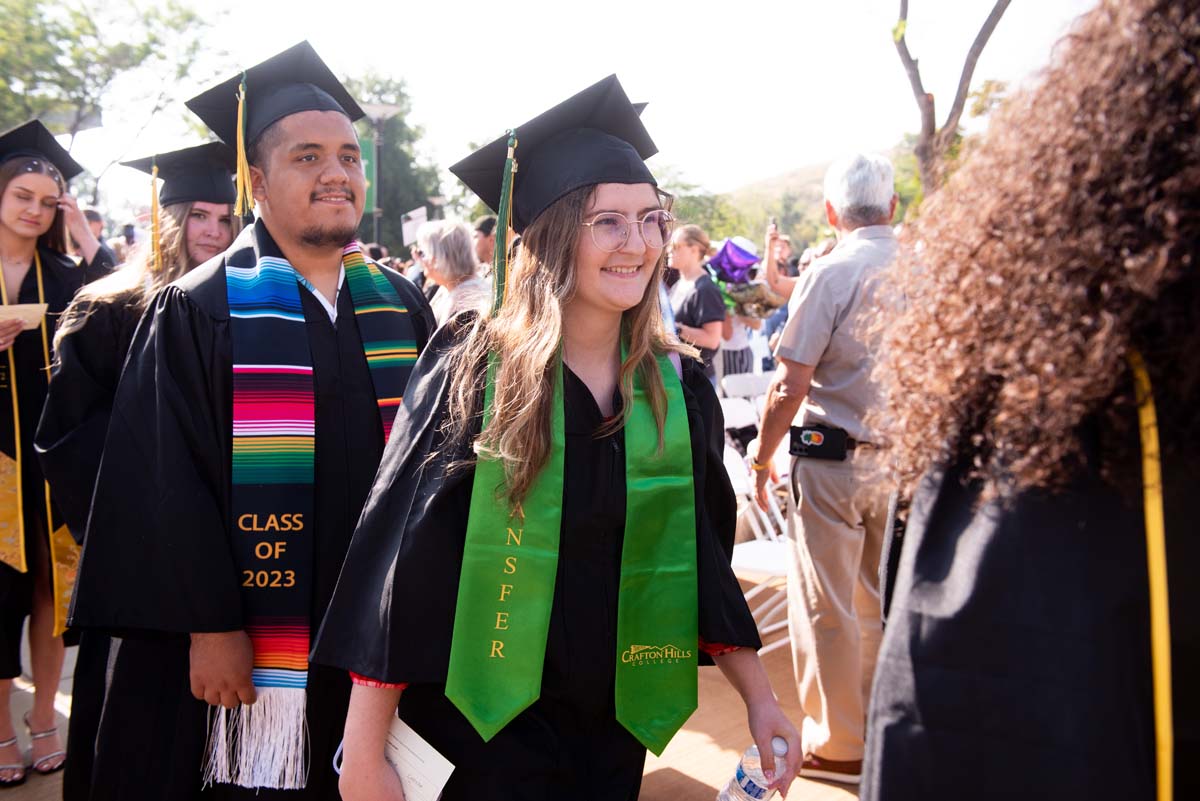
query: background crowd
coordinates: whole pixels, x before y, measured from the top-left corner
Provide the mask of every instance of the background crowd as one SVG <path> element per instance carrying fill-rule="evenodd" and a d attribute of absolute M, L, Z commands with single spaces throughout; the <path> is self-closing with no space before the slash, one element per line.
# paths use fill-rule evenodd
<path fill-rule="evenodd" d="M 662 253 L 650 306 L 688 365 L 679 372 L 689 399 L 714 390 L 721 429 L 719 490 L 736 494 L 734 571 L 770 561 L 786 585 L 786 605 L 753 613 L 760 636 L 784 630 L 801 705 L 799 775 L 859 787 L 863 799 L 957 798 L 1157 799 L 1200 795 L 1200 774 L 1186 756 L 1200 752 L 1200 697 L 1189 681 L 1200 671 L 1200 598 L 1190 576 L 1200 557 L 1191 504 L 1200 476 L 1200 274 L 1200 1 L 1104 0 L 1075 24 L 1036 83 L 1008 98 L 975 143 L 902 219 L 894 160 L 879 154 L 847 154 L 823 175 L 823 235 L 799 242 L 775 225 L 718 239 L 682 214 L 655 244 L 643 223 L 625 225 Z M 0 521 L 6 564 L 0 568 L 0 787 L 67 767 L 64 798 L 97 799 L 101 751 L 92 748 L 113 680 L 111 643 L 129 633 L 113 621 L 137 618 L 117 603 L 74 611 L 75 629 L 65 625 L 59 530 L 84 538 L 109 422 L 128 351 L 144 373 L 169 373 L 182 395 L 214 392 L 202 372 L 217 356 L 202 352 L 195 376 L 166 356 L 230 322 L 193 298 L 214 258 L 232 258 L 234 240 L 267 253 L 264 219 L 236 214 L 230 163 L 220 192 L 156 198 L 155 247 L 133 225 L 105 242 L 103 218 L 79 207 L 66 185 L 77 166 L 53 139 L 30 144 L 0 136 L 0 249 L 6 305 L 46 303 L 51 321 L 39 329 L 0 319 L 0 363 L 15 409 L 1 433 L 0 490 L 21 499 L 20 511 Z M 570 308 L 534 261 L 543 240 L 511 235 L 505 211 L 468 220 L 433 219 L 416 226 L 404 257 L 375 242 L 360 245 L 370 264 L 384 266 L 415 321 L 414 350 L 446 348 L 464 320 L 488 316 L 510 266 Z M 21 754 L 9 701 L 26 617 L 36 703 L 25 721 L 33 752 Z M 54 728 L 53 702 L 63 658 L 64 634 L 73 645 L 82 630 L 69 744 Z M 345 357 L 336 316 L 358 314 L 335 275 L 333 301 L 307 286 L 334 324 L 328 352 Z M 349 505 L 346 542 L 366 498 L 384 444 L 376 443 Z M 160 377 L 155 403 L 129 393 L 125 415 L 190 402 L 164 396 Z M 169 445 L 205 439 L 203 422 L 163 434 Z M 736 684 L 753 674 L 732 669 L 719 642 L 706 651 Z M 150 463 L 154 439 L 144 432 L 125 459 Z M 402 685 L 380 675 L 354 678 L 357 685 L 398 692 Z M 416 389 L 455 378 L 417 367 Z M 107 492 L 132 478 L 108 465 Z M 187 333 L 169 329 L 170 313 L 187 318 Z M 621 401 L 592 421 L 608 426 Z M 347 799 L 370 794 L 343 781 Z M 425 502 L 454 488 L 438 482 Z M 356 433 L 343 444 L 352 462 Z"/>

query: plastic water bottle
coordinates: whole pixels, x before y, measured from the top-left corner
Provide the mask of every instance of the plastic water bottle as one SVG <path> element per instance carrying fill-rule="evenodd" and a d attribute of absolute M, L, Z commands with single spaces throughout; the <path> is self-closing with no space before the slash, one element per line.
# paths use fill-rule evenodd
<path fill-rule="evenodd" d="M 756 745 L 751 745 L 745 752 L 737 767 L 735 776 L 718 796 L 716 801 L 759 801 L 774 798 L 778 791 L 766 789 L 769 783 L 763 774 L 759 752 Z M 776 761 L 775 771 L 777 776 L 781 770 L 781 763 L 786 756 L 788 749 L 787 741 L 777 736 L 772 738 L 772 748 Z"/>

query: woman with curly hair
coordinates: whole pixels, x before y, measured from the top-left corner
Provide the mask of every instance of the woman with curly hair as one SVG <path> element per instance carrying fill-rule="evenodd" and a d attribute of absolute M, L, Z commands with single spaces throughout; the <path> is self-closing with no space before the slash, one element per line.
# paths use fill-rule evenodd
<path fill-rule="evenodd" d="M 1200 754 L 1200 708 L 1194 677 L 1200 673 L 1200 593 L 1190 575 L 1200 561 L 1193 505 L 1200 476 L 1200 273 L 1196 262 L 1200 233 L 1200 1 L 1104 0 L 1067 35 L 1038 87 L 1012 100 L 966 163 L 924 208 L 913 247 L 887 280 L 904 301 L 880 322 L 884 352 L 880 363 L 893 453 L 901 479 L 918 482 L 878 667 L 870 717 L 862 798 L 871 801 L 926 798 L 1143 799 L 1169 797 L 1172 777 L 1178 798 L 1200 798 L 1200 770 L 1181 759 L 1170 770 L 1171 715 L 1175 754 Z M 1157 529 L 1165 521 L 1170 650 L 1152 665 L 1151 594 L 1160 585 L 1146 534 Z M 1157 407 L 1162 483 L 1153 482 L 1153 459 L 1142 472 L 1149 400 Z M 1176 676 L 1172 704 L 1163 666 Z M 1161 492 L 1163 513 L 1155 518 L 1155 492 Z"/>

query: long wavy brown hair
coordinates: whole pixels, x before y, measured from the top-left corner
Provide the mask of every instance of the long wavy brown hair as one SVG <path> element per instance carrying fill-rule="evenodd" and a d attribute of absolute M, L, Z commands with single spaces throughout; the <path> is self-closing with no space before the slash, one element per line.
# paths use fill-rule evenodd
<path fill-rule="evenodd" d="M 475 442 L 475 452 L 504 462 L 508 504 L 517 509 L 549 458 L 551 438 L 551 404 L 555 388 L 563 323 L 563 309 L 576 292 L 575 256 L 583 220 L 595 188 L 589 185 L 566 194 L 525 229 L 518 254 L 507 275 L 506 300 L 498 313 L 481 315 L 449 354 L 451 377 L 446 441 L 460 445 L 470 438 L 474 417 L 479 413 L 488 352 L 497 354 L 501 361 L 496 376 L 491 419 Z M 658 302 L 666 251 L 664 247 L 641 301 L 622 315 L 622 334 L 628 348 L 618 379 L 624 414 L 605 427 L 610 431 L 621 427 L 630 412 L 635 371 L 640 371 L 661 437 L 666 410 L 666 396 L 655 357 L 672 351 L 694 358 L 699 354 L 666 331 Z M 670 196 L 663 196 L 664 207 L 670 207 Z"/>
<path fill-rule="evenodd" d="M 901 299 L 876 322 L 883 344 L 877 369 L 886 404 L 875 425 L 887 430 L 900 479 L 911 482 L 931 467 L 948 461 L 969 464 L 972 477 L 984 479 L 990 492 L 1061 486 L 1083 462 L 1079 427 L 1099 422 L 1104 469 L 1128 462 L 1138 445 L 1126 359 L 1130 349 L 1140 350 L 1154 368 L 1155 392 L 1183 411 L 1185 439 L 1195 442 L 1200 416 L 1200 317 L 1196 257 L 1200 242 L 1200 4 L 1195 0 L 1105 0 L 1079 20 L 1061 42 L 1036 87 L 1009 100 L 974 151 L 945 187 L 927 199 L 918 223 L 906 233 L 908 248 L 885 280 L 885 297 Z"/>
<path fill-rule="evenodd" d="M 153 249 L 148 242 L 138 253 L 132 261 L 110 275 L 82 287 L 62 315 L 55 336 L 56 349 L 62 338 L 82 327 L 90 315 L 94 303 L 122 302 L 131 309 L 131 314 L 137 315 L 143 312 L 159 289 L 181 277 L 197 265 L 187 252 L 186 227 L 194 205 L 191 201 L 163 206 L 161 216 L 160 251 L 162 255 L 162 271 L 153 271 Z M 231 229 L 234 239 L 241 230 L 241 219 L 232 213 L 232 205 L 228 205 Z"/>

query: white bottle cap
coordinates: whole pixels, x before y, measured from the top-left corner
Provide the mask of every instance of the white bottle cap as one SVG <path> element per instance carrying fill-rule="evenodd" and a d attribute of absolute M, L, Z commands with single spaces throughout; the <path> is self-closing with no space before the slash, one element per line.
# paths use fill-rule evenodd
<path fill-rule="evenodd" d="M 776 757 L 782 757 L 786 755 L 788 751 L 788 746 L 787 741 L 783 738 L 778 736 L 774 736 L 771 743 L 773 752 Z"/>

